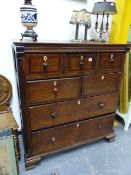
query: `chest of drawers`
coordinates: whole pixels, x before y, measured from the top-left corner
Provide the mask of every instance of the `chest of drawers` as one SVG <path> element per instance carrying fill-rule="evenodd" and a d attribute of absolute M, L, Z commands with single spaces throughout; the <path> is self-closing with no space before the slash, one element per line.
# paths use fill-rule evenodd
<path fill-rule="evenodd" d="M 22 129 L 24 138 L 25 152 L 25 159 L 26 167 L 32 167 L 40 160 L 42 156 L 46 155 L 86 143 L 95 140 L 102 138 L 106 138 L 110 140 L 113 140 L 115 136 L 113 129 L 114 118 L 118 103 L 120 82 L 126 51 L 126 45 L 94 44 L 86 42 L 76 43 L 68 42 L 13 42 L 13 48 L 16 76 L 18 84 L 18 89 L 20 100 L 22 123 Z"/>

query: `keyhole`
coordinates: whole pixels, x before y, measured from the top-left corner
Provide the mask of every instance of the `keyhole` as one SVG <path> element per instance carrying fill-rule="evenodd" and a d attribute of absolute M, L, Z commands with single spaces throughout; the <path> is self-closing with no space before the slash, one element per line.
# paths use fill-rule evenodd
<path fill-rule="evenodd" d="M 57 81 L 54 81 L 54 86 L 58 85 L 57 84 Z"/>
<path fill-rule="evenodd" d="M 103 76 L 101 78 L 103 81 L 105 77 Z"/>
<path fill-rule="evenodd" d="M 47 56 L 44 56 L 44 60 L 46 63 L 47 59 Z"/>

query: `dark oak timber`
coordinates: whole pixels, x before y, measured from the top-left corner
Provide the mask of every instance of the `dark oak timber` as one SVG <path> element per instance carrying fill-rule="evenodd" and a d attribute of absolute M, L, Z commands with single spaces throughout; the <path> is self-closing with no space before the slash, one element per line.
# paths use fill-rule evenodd
<path fill-rule="evenodd" d="M 113 141 L 115 137 L 113 129 L 114 120 L 118 102 L 121 77 L 123 70 L 125 55 L 128 50 L 127 46 L 123 44 L 105 44 L 86 42 L 87 41 L 79 42 L 64 41 L 26 42 L 20 42 L 14 41 L 12 46 L 16 73 L 16 77 L 18 85 L 19 98 L 21 106 L 22 116 L 22 126 L 25 150 L 25 161 L 26 169 L 33 168 L 36 163 L 40 161 L 42 157 L 60 151 L 72 148 L 79 145 L 103 138 Z"/>

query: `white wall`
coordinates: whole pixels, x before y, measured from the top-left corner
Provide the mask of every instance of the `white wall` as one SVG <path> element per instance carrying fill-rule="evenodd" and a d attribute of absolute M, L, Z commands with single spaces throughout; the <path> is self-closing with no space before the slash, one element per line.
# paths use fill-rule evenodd
<path fill-rule="evenodd" d="M 38 35 L 38 40 L 69 40 L 74 39 L 75 31 L 75 26 L 70 24 L 69 23 L 70 17 L 71 19 L 72 10 L 80 10 L 84 8 L 91 12 L 93 5 L 96 0 L 88 0 L 88 2 L 85 1 L 87 0 L 32 0 L 33 4 L 37 7 L 38 13 L 38 24 L 36 28 L 34 29 Z M 19 107 L 17 91 L 15 76 L 14 66 L 13 62 L 11 46 L 13 38 L 14 39 L 20 39 L 21 37 L 21 33 L 24 32 L 25 28 L 21 25 L 20 20 L 20 14 L 19 9 L 24 2 L 24 0 L 9 0 L 7 4 L 7 1 L 1 1 L 0 12 L 1 19 L 0 34 L 0 74 L 2 74 L 8 78 L 12 84 L 13 90 L 13 95 L 11 103 L 12 109 L 17 122 L 18 122 L 19 128 L 21 128 L 21 125 L 19 111 Z M 95 33 L 93 28 L 89 32 L 88 39 L 93 38 L 91 37 L 96 37 L 96 33 Z M 83 27 L 81 27 L 80 30 L 79 38 L 83 40 Z"/>

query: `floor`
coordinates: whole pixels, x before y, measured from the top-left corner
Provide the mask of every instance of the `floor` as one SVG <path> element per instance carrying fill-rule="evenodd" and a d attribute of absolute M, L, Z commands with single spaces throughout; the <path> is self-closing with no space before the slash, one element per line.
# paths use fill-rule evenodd
<path fill-rule="evenodd" d="M 121 123 L 119 123 L 119 125 L 115 127 L 116 138 L 115 142 L 108 142 L 104 139 L 87 144 L 84 145 L 68 151 L 63 152 L 47 157 L 43 158 L 43 160 L 39 163 L 37 165 L 34 169 L 25 172 L 23 157 L 21 159 L 19 163 L 20 175 L 130 175 L 131 173 L 131 125 L 128 130 L 128 131 L 125 132 Z M 21 153 L 23 153 L 23 151 L 22 144 L 20 144 L 21 149 Z M 20 137 L 20 142 L 22 142 L 22 140 Z"/>

